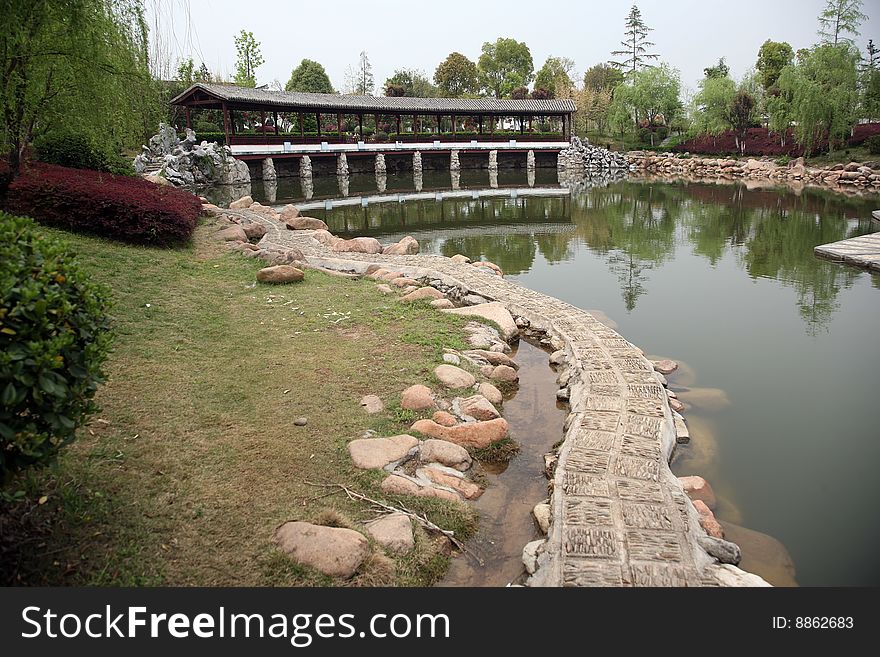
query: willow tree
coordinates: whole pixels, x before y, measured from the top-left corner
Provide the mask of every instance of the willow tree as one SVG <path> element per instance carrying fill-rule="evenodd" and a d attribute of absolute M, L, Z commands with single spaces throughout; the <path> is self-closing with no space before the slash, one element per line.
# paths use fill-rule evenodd
<path fill-rule="evenodd" d="M 0 139 L 13 177 L 19 172 L 26 147 L 36 138 L 54 130 L 84 134 L 106 146 L 118 148 L 135 145 L 149 129 L 159 110 L 155 86 L 148 72 L 147 33 L 142 0 L 68 0 L 62 3 L 55 0 L 0 0 L 3 27 L 0 31 L 0 120 L 3 124 Z"/>

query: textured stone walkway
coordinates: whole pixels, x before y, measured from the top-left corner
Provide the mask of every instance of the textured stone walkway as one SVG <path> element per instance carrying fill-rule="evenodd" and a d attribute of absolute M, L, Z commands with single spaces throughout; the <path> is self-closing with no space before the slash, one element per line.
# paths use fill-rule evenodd
<path fill-rule="evenodd" d="M 373 263 L 417 279 L 435 280 L 504 304 L 513 315 L 528 319 L 532 328 L 545 331 L 557 347 L 564 350 L 572 377 L 570 387 L 571 410 L 553 481 L 552 522 L 546 543 L 539 549 L 538 567 L 528 584 L 535 586 L 636 586 L 767 585 L 762 579 L 729 565 L 718 565 L 696 541 L 704 535 L 695 509 L 667 465 L 676 441 L 673 417 L 663 388 L 643 352 L 588 313 L 565 302 L 528 289 L 468 265 L 455 263 L 446 257 L 427 255 L 399 256 L 334 253 L 311 237 L 311 231 L 289 231 L 283 224 L 250 211 L 231 212 L 261 223 L 269 229 L 261 244 L 300 249 L 310 264 L 338 270 L 362 272 Z"/>
<path fill-rule="evenodd" d="M 814 252 L 818 256 L 834 260 L 842 261 L 848 264 L 880 271 L 880 232 L 861 236 L 815 247 Z"/>

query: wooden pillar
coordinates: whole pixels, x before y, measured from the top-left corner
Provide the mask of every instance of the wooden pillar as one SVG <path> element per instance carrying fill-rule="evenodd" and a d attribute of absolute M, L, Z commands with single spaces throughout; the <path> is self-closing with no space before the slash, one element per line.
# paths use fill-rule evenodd
<path fill-rule="evenodd" d="M 401 115 L 397 113 L 396 118 L 396 127 L 398 136 L 400 135 L 401 131 Z"/>
<path fill-rule="evenodd" d="M 279 135 L 279 128 L 278 113 L 277 111 L 273 111 L 274 131 L 276 136 Z"/>
<path fill-rule="evenodd" d="M 439 113 L 437 116 L 437 132 L 438 136 L 440 135 L 441 131 L 441 116 Z"/>
<path fill-rule="evenodd" d="M 456 133 L 456 115 L 452 113 L 451 117 L 452 125 L 452 130 L 453 138 L 455 137 Z"/>
<path fill-rule="evenodd" d="M 483 133 L 483 115 L 479 115 L 478 118 L 478 126 L 479 126 L 478 130 L 480 135 L 484 134 Z"/>
<path fill-rule="evenodd" d="M 192 128 L 191 121 L 191 110 L 189 106 L 185 106 L 185 114 L 186 126 L 187 130 Z"/>
<path fill-rule="evenodd" d="M 363 113 L 359 113 L 358 115 L 359 131 L 360 139 L 362 142 L 364 137 L 363 132 Z"/>
<path fill-rule="evenodd" d="M 529 129 L 529 132 L 533 131 L 532 130 L 532 122 L 533 118 L 532 115 L 529 115 L 528 125 Z"/>
<path fill-rule="evenodd" d="M 489 120 L 490 118 L 490 134 L 494 134 L 495 124 L 495 117 L 494 115 L 490 115 Z"/>
<path fill-rule="evenodd" d="M 374 123 L 375 121 L 374 130 L 374 139 L 376 134 L 377 133 L 379 132 L 380 117 L 380 114 L 376 113 L 374 117 Z"/>
<path fill-rule="evenodd" d="M 320 112 L 316 112 L 315 117 L 316 115 L 317 129 L 317 134 L 320 138 L 321 134 L 321 123 Z"/>
<path fill-rule="evenodd" d="M 520 132 L 521 135 L 524 134 L 524 117 L 525 116 L 521 115 L 517 118 L 519 118 L 519 122 Z"/>
<path fill-rule="evenodd" d="M 266 115 L 265 110 L 261 111 L 261 118 L 260 133 L 261 137 L 266 135 L 265 128 L 265 123 Z"/>
<path fill-rule="evenodd" d="M 224 102 L 222 105 L 222 112 L 224 128 L 225 138 L 227 144 L 231 144 L 230 133 L 229 117 L 228 108 Z"/>
<path fill-rule="evenodd" d="M 344 143 L 342 124 L 343 124 L 343 114 L 338 112 L 337 117 L 337 122 L 338 134 L 340 138 L 340 141 Z"/>
<path fill-rule="evenodd" d="M 301 138 L 304 142 L 304 114 L 303 112 L 299 112 L 299 121 Z"/>

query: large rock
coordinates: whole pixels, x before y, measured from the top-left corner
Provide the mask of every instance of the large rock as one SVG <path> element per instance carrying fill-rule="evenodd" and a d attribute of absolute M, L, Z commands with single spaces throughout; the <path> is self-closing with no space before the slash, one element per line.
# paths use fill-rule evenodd
<path fill-rule="evenodd" d="M 507 421 L 502 417 L 494 420 L 462 424 L 452 427 L 444 427 L 431 420 L 419 420 L 412 425 L 411 429 L 429 437 L 447 441 L 461 446 L 482 449 L 487 447 L 508 437 L 509 429 Z"/>
<path fill-rule="evenodd" d="M 445 295 L 438 290 L 432 287 L 422 287 L 414 291 L 401 297 L 398 301 L 410 303 L 411 302 L 425 300 L 433 300 L 442 299 Z"/>
<path fill-rule="evenodd" d="M 305 522 L 286 522 L 275 531 L 275 539 L 281 549 L 298 562 L 333 577 L 348 578 L 355 573 L 369 553 L 369 542 L 362 534 L 350 529 L 320 526 Z"/>
<path fill-rule="evenodd" d="M 503 397 L 501 392 L 492 384 L 485 382 L 480 384 L 478 390 L 479 394 L 486 398 L 488 401 L 494 405 L 498 405 L 503 403 Z"/>
<path fill-rule="evenodd" d="M 427 466 L 429 467 L 420 468 L 417 473 L 440 486 L 453 489 L 466 499 L 471 500 L 479 498 L 483 494 L 483 489 L 476 484 L 466 479 L 456 470 L 449 468 L 445 471 L 439 466 Z"/>
<path fill-rule="evenodd" d="M 490 401 L 484 395 L 479 394 L 463 399 L 461 399 L 459 403 L 461 411 L 466 415 L 481 421 L 492 420 L 500 417 L 500 414 Z"/>
<path fill-rule="evenodd" d="M 242 227 L 237 225 L 233 225 L 218 232 L 217 237 L 223 241 L 232 242 L 247 242 L 248 238 L 247 235 Z"/>
<path fill-rule="evenodd" d="M 466 351 L 465 355 L 473 357 L 477 359 L 484 360 L 493 365 L 504 365 L 515 369 L 519 369 L 519 365 L 514 360 L 504 353 L 485 350 L 476 349 Z"/>
<path fill-rule="evenodd" d="M 719 539 L 724 539 L 724 532 L 722 527 L 715 517 L 713 513 L 705 503 L 701 500 L 695 500 L 692 502 L 699 515 L 699 523 L 709 536 Z"/>
<path fill-rule="evenodd" d="M 550 504 L 546 503 L 538 503 L 533 509 L 533 515 L 542 533 L 548 534 L 552 516 L 552 510 Z"/>
<path fill-rule="evenodd" d="M 460 446 L 444 440 L 430 439 L 422 443 L 420 450 L 420 460 L 424 463 L 437 463 L 461 471 L 465 471 L 470 468 L 472 464 L 472 460 L 467 450 Z"/>
<path fill-rule="evenodd" d="M 343 240 L 333 235 L 327 230 L 317 230 L 312 234 L 312 238 L 324 245 L 330 247 L 334 244 Z"/>
<path fill-rule="evenodd" d="M 348 445 L 349 453 L 355 466 L 361 469 L 380 469 L 393 463 L 397 463 L 406 457 L 420 443 L 415 437 L 404 434 L 385 438 L 369 438 L 352 440 Z"/>
<path fill-rule="evenodd" d="M 280 214 L 282 221 L 288 222 L 288 220 L 296 218 L 300 216 L 300 212 L 298 208 L 291 204 L 289 204 L 283 207 Z"/>
<path fill-rule="evenodd" d="M 393 474 L 386 478 L 380 486 L 383 491 L 389 494 L 398 495 L 409 495 L 423 497 L 432 497 L 452 501 L 459 501 L 461 499 L 457 493 L 430 485 L 425 485 L 417 483 L 409 478 Z"/>
<path fill-rule="evenodd" d="M 372 254 L 377 254 L 382 252 L 382 247 L 377 239 L 369 237 L 358 237 L 347 240 L 340 239 L 330 245 L 331 250 L 338 252 L 346 252 Z"/>
<path fill-rule="evenodd" d="M 661 359 L 663 360 L 652 361 L 652 365 L 656 371 L 664 375 L 668 375 L 671 374 L 678 369 L 678 364 L 674 361 L 670 359 Z"/>
<path fill-rule="evenodd" d="M 421 411 L 436 408 L 431 389 L 426 386 L 417 384 L 410 387 L 403 391 L 401 398 L 401 407 L 406 410 Z"/>
<path fill-rule="evenodd" d="M 444 298 L 440 298 L 430 302 L 430 305 L 435 308 L 440 310 L 444 309 L 455 308 L 454 304 L 448 299 Z"/>
<path fill-rule="evenodd" d="M 697 476 L 687 476 L 678 478 L 686 494 L 693 500 L 700 500 L 705 503 L 708 508 L 714 510 L 717 504 L 717 499 L 711 486 L 703 477 Z"/>
<path fill-rule="evenodd" d="M 721 563 L 725 564 L 738 565 L 742 558 L 742 553 L 739 546 L 729 541 L 706 535 L 704 536 L 698 536 L 697 540 L 700 546 L 709 554 L 714 557 Z"/>
<path fill-rule="evenodd" d="M 450 389 L 454 389 L 469 388 L 475 384 L 475 377 L 466 371 L 453 365 L 444 364 L 436 367 L 434 373 L 441 384 Z"/>
<path fill-rule="evenodd" d="M 310 217 L 297 216 L 292 218 L 286 219 L 285 222 L 287 229 L 292 230 L 328 230 L 328 225 L 322 220 L 316 218 Z"/>
<path fill-rule="evenodd" d="M 266 227 L 262 224 L 258 223 L 249 223 L 241 226 L 247 237 L 250 240 L 256 239 L 257 240 L 261 239 L 268 232 Z"/>
<path fill-rule="evenodd" d="M 304 278 L 304 273 L 300 270 L 290 265 L 275 265 L 260 270 L 257 274 L 257 280 L 263 283 L 282 284 L 302 281 Z"/>
<path fill-rule="evenodd" d="M 514 368 L 504 365 L 497 365 L 492 371 L 490 378 L 497 381 L 512 383 L 518 382 L 519 377 L 517 372 Z"/>
<path fill-rule="evenodd" d="M 443 312 L 462 316 L 475 317 L 479 317 L 493 322 L 499 326 L 501 336 L 508 341 L 514 338 L 519 334 L 519 330 L 510 312 L 499 302 L 491 302 L 473 306 L 444 310 Z"/>
<path fill-rule="evenodd" d="M 431 419 L 442 426 L 447 427 L 455 426 L 459 422 L 453 415 L 446 411 L 439 410 L 434 412 Z"/>
<path fill-rule="evenodd" d="M 419 253 L 420 249 L 419 242 L 410 236 L 406 236 L 397 243 L 388 246 L 383 249 L 382 253 L 388 255 L 414 255 Z"/>
<path fill-rule="evenodd" d="M 405 276 L 399 276 L 390 280 L 393 286 L 401 288 L 405 288 L 410 286 L 417 287 L 420 285 L 418 280 L 413 279 Z"/>
<path fill-rule="evenodd" d="M 237 200 L 230 203 L 229 207 L 231 210 L 235 210 L 248 209 L 253 205 L 254 201 L 251 196 L 247 195 L 247 196 L 242 197 Z"/>
<path fill-rule="evenodd" d="M 412 550 L 414 546 L 414 539 L 411 520 L 405 513 L 393 513 L 382 517 L 365 525 L 367 532 L 383 547 L 396 554 L 404 554 Z"/>

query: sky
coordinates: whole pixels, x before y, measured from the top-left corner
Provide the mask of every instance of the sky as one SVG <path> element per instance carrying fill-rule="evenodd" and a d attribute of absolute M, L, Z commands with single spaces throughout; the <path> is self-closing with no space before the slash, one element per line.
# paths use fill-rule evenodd
<path fill-rule="evenodd" d="M 242 28 L 252 32 L 261 45 L 265 62 L 257 71 L 258 84 L 287 81 L 293 68 L 305 57 L 323 63 L 337 91 L 344 87 L 346 69 L 356 63 L 361 50 L 367 50 L 379 94 L 383 82 L 398 68 L 419 68 L 430 80 L 436 67 L 451 51 L 459 51 L 476 62 L 484 42 L 510 36 L 529 45 L 537 71 L 549 55 L 573 58 L 579 79 L 588 67 L 611 58 L 610 52 L 618 48 L 632 1 L 552 0 L 548 2 L 513 0 L 450 0 L 419 2 L 392 0 L 277 1 L 247 3 L 240 0 L 147 0 L 154 34 L 159 36 L 168 60 L 192 56 L 197 67 L 203 60 L 210 69 L 232 77 L 235 63 L 234 38 Z M 654 28 L 650 36 L 661 59 L 680 71 L 683 87 L 694 91 L 704 69 L 724 56 L 737 80 L 754 65 L 759 48 L 766 39 L 789 42 L 796 50 L 816 43 L 817 18 L 826 0 L 639 0 L 638 5 L 648 26 Z M 864 0 L 863 10 L 868 17 L 856 42 L 863 53 L 869 37 L 880 44 L 880 0 Z"/>

